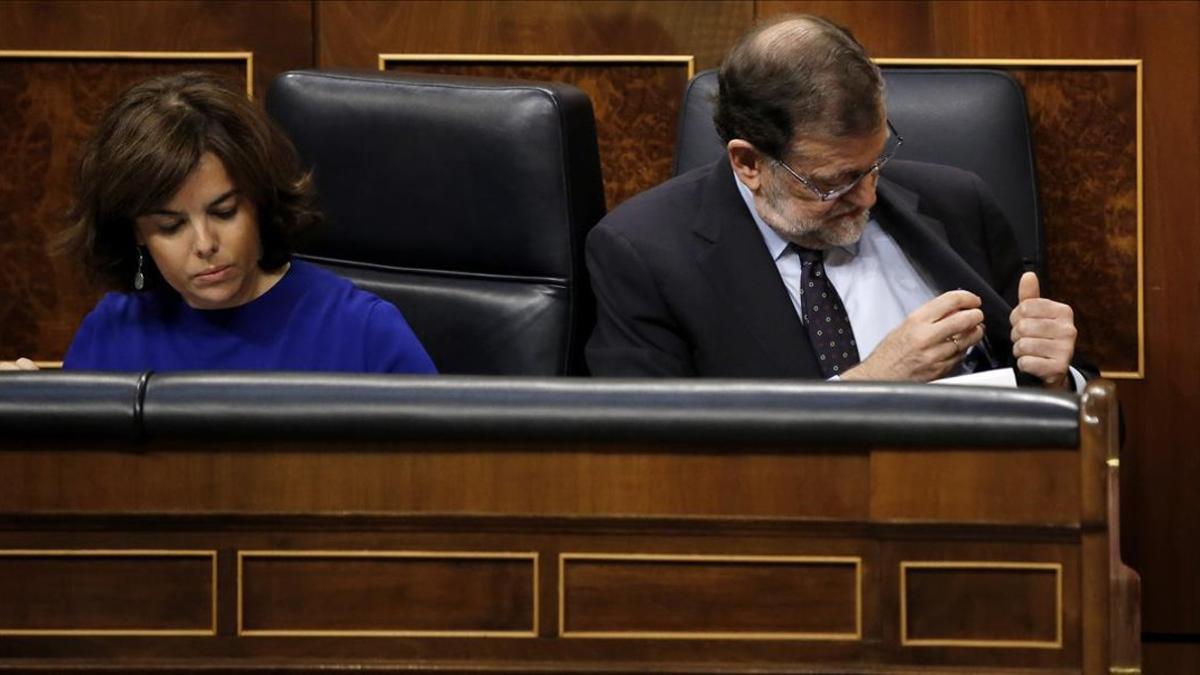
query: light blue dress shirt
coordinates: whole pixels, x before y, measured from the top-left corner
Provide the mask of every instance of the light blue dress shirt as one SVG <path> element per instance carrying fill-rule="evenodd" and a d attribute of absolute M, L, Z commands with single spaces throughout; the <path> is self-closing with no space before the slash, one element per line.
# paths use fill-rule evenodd
<path fill-rule="evenodd" d="M 889 332 L 905 320 L 910 313 L 936 296 L 933 286 L 875 220 L 870 219 L 860 240 L 851 246 L 832 249 L 825 254 L 824 263 L 826 272 L 846 308 L 861 358 L 865 360 Z M 798 316 L 803 316 L 799 287 L 801 275 L 801 263 L 798 255 L 780 235 L 764 222 L 755 207 L 752 192 L 735 176 L 735 183 L 774 261 Z"/>

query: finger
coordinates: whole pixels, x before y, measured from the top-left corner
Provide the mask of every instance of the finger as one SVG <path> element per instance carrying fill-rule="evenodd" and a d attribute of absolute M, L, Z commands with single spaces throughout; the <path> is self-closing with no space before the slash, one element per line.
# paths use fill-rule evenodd
<path fill-rule="evenodd" d="M 958 343 L 963 346 L 963 353 L 980 342 L 983 338 L 986 330 L 984 324 L 980 323 L 970 332 L 964 336 L 960 335 Z"/>
<path fill-rule="evenodd" d="M 1015 342 L 1023 338 L 1040 338 L 1068 340 L 1073 344 L 1077 336 L 1078 331 L 1072 322 L 1056 319 L 1023 318 L 1013 324 L 1010 335 L 1011 341 Z"/>
<path fill-rule="evenodd" d="M 1014 311 L 1019 312 L 1021 317 L 1046 318 L 1063 318 L 1073 320 L 1073 311 L 1070 305 L 1044 298 L 1034 298 L 1021 303 Z"/>
<path fill-rule="evenodd" d="M 1039 281 L 1035 273 L 1031 272 L 1026 272 L 1021 277 L 1019 283 L 1018 298 L 1020 303 L 1024 303 L 1027 300 L 1038 298 L 1040 297 L 1040 288 Z"/>
<path fill-rule="evenodd" d="M 14 371 L 19 369 L 16 363 L 11 361 L 0 361 L 0 371 Z"/>
<path fill-rule="evenodd" d="M 1021 371 L 1037 377 L 1048 383 L 1057 383 L 1065 377 L 1067 369 L 1063 364 L 1056 360 L 1036 356 L 1026 355 L 1017 359 L 1017 367 Z"/>
<path fill-rule="evenodd" d="M 932 323 L 960 310 L 977 308 L 981 306 L 982 302 L 978 295 L 963 290 L 957 290 L 944 293 L 927 302 L 913 311 L 909 317 L 925 323 Z"/>
<path fill-rule="evenodd" d="M 17 368 L 21 370 L 39 370 L 38 366 L 31 360 L 27 358 L 22 357 L 17 359 L 16 364 Z"/>
<path fill-rule="evenodd" d="M 932 324 L 933 331 L 931 335 L 932 339 L 939 341 L 945 340 L 954 335 L 965 335 L 970 333 L 983 323 L 984 317 L 982 310 L 978 309 L 964 309 L 948 315 Z"/>
<path fill-rule="evenodd" d="M 1073 343 L 1069 341 L 1026 337 L 1014 342 L 1013 347 L 1014 357 L 1031 356 L 1054 359 L 1062 362 L 1064 367 L 1068 365 L 1074 350 Z"/>

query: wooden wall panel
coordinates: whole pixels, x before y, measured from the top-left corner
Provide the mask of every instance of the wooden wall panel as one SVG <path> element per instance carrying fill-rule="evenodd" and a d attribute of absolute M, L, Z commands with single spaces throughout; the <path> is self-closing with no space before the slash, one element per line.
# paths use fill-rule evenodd
<path fill-rule="evenodd" d="M 23 635 L 181 635 L 200 636 L 216 634 L 215 552 L 44 550 L 0 550 L 0 632 L 0 638 Z"/>
<path fill-rule="evenodd" d="M 1143 674 L 1148 675 L 1194 675 L 1200 671 L 1200 642 L 1186 643 L 1147 642 L 1143 646 Z"/>
<path fill-rule="evenodd" d="M 753 21 L 754 4 L 735 0 L 713 1 L 570 2 L 493 0 L 426 2 L 367 2 L 333 0 L 317 3 L 317 62 L 320 67 L 376 68 L 378 53 L 559 54 L 690 54 L 696 57 L 698 69 L 715 67 L 735 38 Z"/>
<path fill-rule="evenodd" d="M 560 571 L 560 634 L 570 637 L 599 637 L 707 639 L 861 640 L 862 636 L 862 558 L 847 557 L 656 556 L 604 554 L 562 554 Z"/>
<path fill-rule="evenodd" d="M 379 443 L 365 449 L 348 449 L 333 462 L 324 462 L 321 442 L 268 444 L 249 442 L 237 444 L 241 452 L 218 461 L 190 444 L 185 452 L 163 455 L 149 467 L 120 445 L 95 454 L 87 464 L 61 454 L 48 461 L 41 453 L 52 446 L 30 443 L 29 450 L 0 452 L 0 476 L 10 477 L 0 495 L 0 513 L 88 510 L 104 512 L 168 513 L 184 502 L 196 512 L 377 512 L 554 514 L 615 512 L 633 515 L 725 514 L 736 513 L 781 517 L 821 516 L 860 520 L 868 515 L 868 459 L 852 452 L 792 454 L 755 449 L 728 456 L 700 453 L 631 455 L 639 446 L 631 443 L 623 455 L 604 451 L 560 451 L 560 443 L 497 445 L 505 452 L 479 451 L 453 444 Z M 986 510 L 992 521 L 1022 522 L 1005 501 L 992 501 Z M 73 490 L 82 481 L 92 485 L 114 481 L 121 489 Z M 687 484 L 676 481 L 674 476 L 699 476 Z M 461 476 L 458 482 L 439 480 L 440 476 Z M 84 439 L 77 448 L 90 447 Z"/>
<path fill-rule="evenodd" d="M 1005 646 L 1029 648 L 1058 648 L 1062 643 L 1062 568 L 1056 563 L 937 562 L 917 561 L 904 563 L 902 567 L 902 643 L 917 646 L 952 644 L 963 646 Z"/>
<path fill-rule="evenodd" d="M 402 637 L 534 637 L 538 633 L 535 609 L 536 554 L 357 551 L 351 552 L 260 551 L 239 553 L 238 634 L 251 636 Z"/>
<path fill-rule="evenodd" d="M 1046 247 L 1047 282 L 1042 291 L 1073 306 L 1080 334 L 1078 348 L 1104 372 L 1126 375 L 1140 372 L 1141 327 L 1139 311 L 1142 303 L 1139 273 L 1137 81 L 1138 74 L 1135 66 L 1067 68 L 1037 67 L 1007 69 L 1023 85 L 1028 103 Z"/>
<path fill-rule="evenodd" d="M 1119 391 L 1125 414 L 1127 438 L 1123 456 L 1124 528 L 1126 557 L 1143 576 L 1144 629 L 1151 632 L 1200 635 L 1200 576 L 1195 571 L 1200 551 L 1200 493 L 1194 487 L 1200 479 L 1200 427 L 1186 423 L 1200 415 L 1200 390 L 1195 381 L 1200 369 L 1200 352 L 1192 345 L 1200 329 L 1200 278 L 1194 259 L 1200 248 L 1200 167 L 1194 159 L 1200 155 L 1200 90 L 1195 83 L 1200 57 L 1200 2 L 859 2 L 851 3 L 759 0 L 759 17 L 798 11 L 815 11 L 849 26 L 876 57 L 1112 59 L 1142 59 L 1144 71 L 1144 238 L 1146 379 L 1120 382 Z M 1069 273 L 1079 279 L 1098 278 L 1097 295 L 1110 288 L 1111 271 L 1089 267 Z M 1110 330 L 1112 317 L 1088 317 L 1091 330 Z M 1072 263 L 1056 258 L 1051 273 Z"/>
<path fill-rule="evenodd" d="M 103 293 L 72 260 L 53 254 L 53 236 L 66 225 L 79 149 L 109 104 L 126 88 L 151 76 L 202 68 L 245 84 L 246 60 L 235 58 L 217 60 L 195 59 L 163 60 L 96 58 L 12 58 L 0 56 L 0 106 L 8 111 L 0 128 L 0 164 L 23 168 L 5 173 L 0 185 L 0 257 L 21 263 L 5 267 L 0 278 L 0 359 L 24 356 L 42 360 L 60 360 L 81 320 Z"/>
<path fill-rule="evenodd" d="M 0 3 L 0 50 L 199 51 L 246 51 L 254 53 L 254 92 L 263 93 L 273 77 L 286 70 L 311 66 L 313 62 L 313 9 L 310 0 L 273 0 L 269 2 L 205 2 L 201 0 L 57 0 L 53 2 L 17 0 Z"/>
<path fill-rule="evenodd" d="M 63 64 L 62 69 L 40 66 L 17 74 L 8 60 L 0 58 L 0 111 L 0 163 L 9 168 L 0 179 L 0 255 L 10 262 L 0 274 L 0 360 L 26 356 L 45 361 L 60 361 L 77 325 L 102 291 L 86 283 L 70 261 L 50 256 L 45 243 L 62 227 L 62 214 L 68 206 L 77 147 L 105 108 L 125 86 L 151 75 L 201 66 L 244 81 L 244 69 L 200 61 L 153 65 Z M 312 5 L 308 0 L 212 3 L 197 1 L 124 1 L 0 2 L 0 50 L 246 52 L 253 53 L 254 91 L 262 92 L 277 73 L 313 64 Z"/>
<path fill-rule="evenodd" d="M 1095 612 L 1081 588 L 1087 583 L 1086 555 L 1081 555 L 1082 548 L 1050 541 L 1018 543 L 999 538 L 948 543 L 902 538 L 884 546 L 879 564 L 882 603 L 897 609 L 882 616 L 884 639 L 898 645 L 914 640 L 967 641 L 976 644 L 948 646 L 935 658 L 944 665 L 970 662 L 991 667 L 1014 666 L 1027 659 L 1037 659 L 1041 665 L 1077 669 L 1082 673 L 1101 672 L 1088 669 L 1087 653 L 1098 646 L 1085 632 L 1090 611 Z M 935 649 L 919 643 L 896 647 L 898 657 L 917 664 Z M 1029 603 L 1018 609 L 1013 597 L 1003 597 L 1004 592 L 1020 592 Z M 1037 642 L 1038 646 L 1009 643 Z"/>

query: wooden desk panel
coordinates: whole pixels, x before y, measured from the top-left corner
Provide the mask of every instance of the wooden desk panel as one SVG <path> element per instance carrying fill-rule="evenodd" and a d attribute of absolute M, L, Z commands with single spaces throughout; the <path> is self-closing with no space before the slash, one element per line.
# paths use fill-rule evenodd
<path fill-rule="evenodd" d="M 1136 586 L 1116 558 L 1115 434 L 1111 388 L 1099 387 L 1083 403 L 1079 449 L 840 447 L 796 444 L 459 441 L 231 441 L 218 438 L 104 444 L 70 441 L 3 441 L 0 447 L 0 556 L 20 550 L 215 551 L 215 630 L 209 635 L 0 635 L 0 670 L 142 668 L 236 672 L 252 667 L 302 672 L 368 667 L 409 673 L 583 672 L 592 673 L 1103 673 L 1113 664 L 1137 664 L 1136 629 L 1123 622 L 1126 608 L 1136 609 Z M 72 600 L 80 583 L 142 584 L 145 615 L 196 625 L 197 575 L 149 574 L 140 579 L 99 564 L 83 575 L 47 567 L 21 573 L 41 580 L 25 589 L 9 579 L 3 627 L 20 630 L 52 625 L 99 629 L 93 606 Z"/>

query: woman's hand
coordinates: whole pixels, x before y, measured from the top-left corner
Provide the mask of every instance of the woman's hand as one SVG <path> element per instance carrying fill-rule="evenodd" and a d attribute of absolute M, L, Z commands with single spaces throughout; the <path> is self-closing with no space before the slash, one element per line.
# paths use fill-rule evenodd
<path fill-rule="evenodd" d="M 27 358 L 19 358 L 14 361 L 0 361 L 0 371 L 18 371 L 16 370 L 32 371 L 39 370 L 38 366 L 31 360 Z"/>

